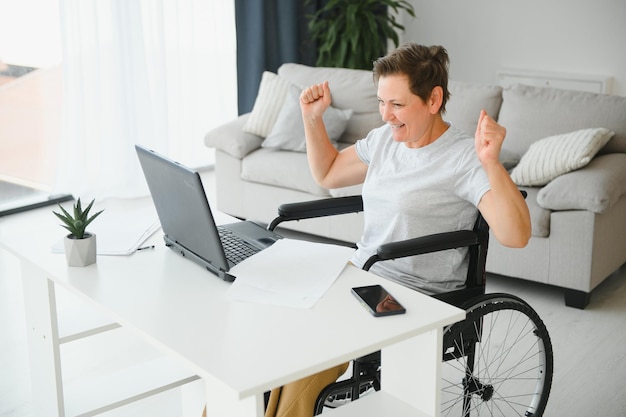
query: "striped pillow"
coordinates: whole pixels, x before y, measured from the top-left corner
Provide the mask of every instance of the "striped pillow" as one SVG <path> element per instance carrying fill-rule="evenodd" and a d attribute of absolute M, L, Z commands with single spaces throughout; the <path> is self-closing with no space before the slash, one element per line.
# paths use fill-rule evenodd
<path fill-rule="evenodd" d="M 559 135 L 544 138 L 533 143 L 522 157 L 519 163 L 511 172 L 511 178 L 517 186 L 542 186 L 548 183 L 553 179 L 568 172 L 573 171 L 587 165 L 601 148 L 610 140 L 615 133 L 605 128 L 590 128 Z"/>
<path fill-rule="evenodd" d="M 265 71 L 262 75 L 258 93 L 252 110 L 250 116 L 247 120 L 242 129 L 245 132 L 255 134 L 262 137 L 266 137 L 271 131 L 276 121 L 291 85 L 289 81 L 269 71 Z"/>

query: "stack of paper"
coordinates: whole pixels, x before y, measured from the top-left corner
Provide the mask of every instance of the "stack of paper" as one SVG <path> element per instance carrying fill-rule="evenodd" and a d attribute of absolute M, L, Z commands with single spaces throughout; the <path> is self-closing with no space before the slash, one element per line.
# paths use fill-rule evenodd
<path fill-rule="evenodd" d="M 334 282 L 347 264 L 354 250 L 348 247 L 288 239 L 281 239 L 268 248 L 258 253 L 238 264 L 230 271 L 236 278 L 228 292 L 229 298 L 233 300 L 268 304 L 300 308 L 311 308 L 326 292 Z"/>

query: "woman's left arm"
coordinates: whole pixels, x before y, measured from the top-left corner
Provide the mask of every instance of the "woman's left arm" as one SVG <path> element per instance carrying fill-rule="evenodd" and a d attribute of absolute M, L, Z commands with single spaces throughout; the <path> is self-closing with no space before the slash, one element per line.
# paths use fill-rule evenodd
<path fill-rule="evenodd" d="M 489 225 L 495 237 L 502 245 L 510 247 L 525 247 L 531 235 L 531 225 L 528 207 L 518 187 L 514 184 L 506 170 L 499 161 L 499 154 L 507 130 L 496 122 L 483 110 L 480 116 L 475 137 L 476 151 L 483 168 L 487 174 L 491 189 L 482 198 L 478 206 L 481 213 Z"/>

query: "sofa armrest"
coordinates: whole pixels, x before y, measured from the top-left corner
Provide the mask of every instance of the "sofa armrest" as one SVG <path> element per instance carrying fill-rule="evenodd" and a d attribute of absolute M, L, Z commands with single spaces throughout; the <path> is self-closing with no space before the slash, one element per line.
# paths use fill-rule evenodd
<path fill-rule="evenodd" d="M 250 114 L 249 112 L 231 121 L 225 123 L 209 131 L 204 138 L 204 144 L 208 147 L 216 148 L 227 153 L 236 158 L 241 159 L 253 151 L 261 147 L 263 138 L 253 134 L 247 133 L 242 130 L 245 123 Z"/>
<path fill-rule="evenodd" d="M 626 191 L 626 153 L 615 153 L 595 157 L 587 166 L 560 176 L 550 182 L 540 190 L 537 196 L 537 202 L 543 208 L 551 210 L 586 210 L 596 213 L 602 213 L 614 205 Z"/>

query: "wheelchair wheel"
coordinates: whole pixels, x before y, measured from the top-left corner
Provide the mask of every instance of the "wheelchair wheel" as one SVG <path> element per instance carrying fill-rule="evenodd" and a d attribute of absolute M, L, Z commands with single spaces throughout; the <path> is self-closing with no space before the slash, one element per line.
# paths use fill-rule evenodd
<path fill-rule="evenodd" d="M 547 329 L 535 311 L 523 300 L 507 294 L 488 294 L 474 299 L 462 307 L 466 309 L 466 319 L 444 329 L 441 402 L 441 416 L 517 416 L 538 417 L 543 415 L 551 387 L 553 368 L 553 355 L 551 342 Z"/>

